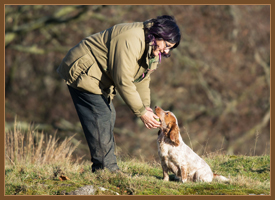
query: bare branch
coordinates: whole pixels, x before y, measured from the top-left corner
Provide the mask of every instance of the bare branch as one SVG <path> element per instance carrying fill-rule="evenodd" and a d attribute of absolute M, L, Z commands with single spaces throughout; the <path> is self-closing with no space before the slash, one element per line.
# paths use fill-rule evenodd
<path fill-rule="evenodd" d="M 24 24 L 18 27 L 14 27 L 11 31 L 6 33 L 5 36 L 5 46 L 6 46 L 15 39 L 17 35 L 24 33 L 25 33 L 50 25 L 50 24 L 65 23 L 78 18 L 84 14 L 88 10 L 87 6 L 67 6 L 62 8 L 58 11 L 52 16 L 48 17 L 44 17 L 37 19 L 37 20 L 27 24 Z M 72 16 L 66 18 L 66 15 L 76 10 L 80 12 Z"/>

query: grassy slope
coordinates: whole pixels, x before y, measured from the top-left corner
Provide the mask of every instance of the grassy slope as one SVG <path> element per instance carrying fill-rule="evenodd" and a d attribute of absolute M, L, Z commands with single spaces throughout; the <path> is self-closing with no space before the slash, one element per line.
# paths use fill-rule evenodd
<path fill-rule="evenodd" d="M 192 182 L 182 183 L 175 181 L 173 174 L 170 174 L 170 181 L 165 183 L 162 179 L 162 170 L 158 161 L 154 161 L 150 163 L 134 159 L 129 159 L 119 160 L 119 167 L 125 173 L 118 173 L 112 174 L 107 170 L 102 170 L 95 173 L 91 173 L 91 162 L 72 162 L 72 153 L 80 143 L 73 144 L 73 136 L 61 141 L 55 137 L 45 138 L 43 134 L 31 129 L 25 134 L 17 127 L 15 122 L 13 131 L 6 133 L 5 150 L 5 195 L 62 195 L 74 190 L 85 185 L 90 185 L 107 188 L 122 195 L 127 195 L 131 194 L 138 195 L 220 195 L 224 194 L 229 195 L 270 194 L 270 156 L 230 156 L 219 153 L 212 153 L 207 155 L 207 157 L 203 157 L 210 166 L 214 173 L 223 175 L 230 178 L 230 183 L 221 183 L 214 181 L 211 183 L 194 183 Z M 58 180 L 61 175 L 70 178 L 64 181 Z M 114 194 L 109 191 L 99 191 L 98 194 Z"/>
<path fill-rule="evenodd" d="M 84 185 L 93 185 L 103 187 L 117 192 L 122 195 L 127 195 L 131 194 L 138 195 L 227 195 L 270 194 L 270 156 L 230 156 L 219 154 L 215 154 L 204 158 L 212 168 L 214 173 L 221 174 L 231 179 L 230 183 L 221 183 L 214 181 L 211 183 L 198 183 L 188 182 L 183 184 L 174 180 L 174 175 L 170 173 L 170 181 L 165 183 L 162 179 L 162 170 L 160 164 L 157 162 L 148 163 L 133 159 L 129 159 L 124 161 L 119 161 L 119 165 L 124 174 L 112 174 L 108 171 L 103 170 L 93 174 L 90 171 L 90 163 L 75 164 L 69 163 L 62 163 L 43 165 L 6 165 L 5 170 L 5 194 L 8 195 L 57 195 L 64 194 Z M 71 180 L 61 181 L 57 178 L 62 174 Z M 110 191 L 101 191 L 96 194 L 112 195 Z"/>

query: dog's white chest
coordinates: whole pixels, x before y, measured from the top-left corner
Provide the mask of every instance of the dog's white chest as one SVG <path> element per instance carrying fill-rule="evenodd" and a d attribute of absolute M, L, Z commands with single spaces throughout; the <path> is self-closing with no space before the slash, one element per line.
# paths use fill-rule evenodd
<path fill-rule="evenodd" d="M 161 157 L 168 156 L 169 148 L 170 148 L 169 145 L 168 145 L 163 142 L 158 142 L 158 150 L 159 154 Z"/>
<path fill-rule="evenodd" d="M 163 137 L 159 137 L 158 140 L 158 151 L 160 158 L 167 158 L 166 161 L 169 162 L 178 162 L 180 158 L 179 156 L 182 155 L 178 152 L 180 152 L 180 147 L 178 146 L 171 145 L 171 144 L 167 138 Z"/>

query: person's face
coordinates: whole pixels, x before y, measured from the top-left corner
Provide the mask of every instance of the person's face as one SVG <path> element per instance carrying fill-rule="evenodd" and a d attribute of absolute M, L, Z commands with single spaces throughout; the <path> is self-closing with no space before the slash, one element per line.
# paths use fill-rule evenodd
<path fill-rule="evenodd" d="M 160 51 L 162 53 L 168 54 L 171 48 L 175 45 L 174 43 L 170 43 L 164 40 L 156 40 L 156 46 L 154 46 L 153 51 L 154 52 L 152 52 L 154 56 L 155 56 L 159 55 Z"/>

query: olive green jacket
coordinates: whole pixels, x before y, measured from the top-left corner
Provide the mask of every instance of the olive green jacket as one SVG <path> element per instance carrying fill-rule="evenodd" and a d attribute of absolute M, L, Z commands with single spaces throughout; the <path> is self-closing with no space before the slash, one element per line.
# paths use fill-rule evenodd
<path fill-rule="evenodd" d="M 159 58 L 150 59 L 150 55 L 152 50 L 152 46 L 145 42 L 145 37 L 144 26 L 151 26 L 146 22 L 137 22 L 133 23 L 119 24 L 101 32 L 92 35 L 87 37 L 69 51 L 58 68 L 57 70 L 61 77 L 65 80 L 68 85 L 83 91 L 87 91 L 96 94 L 102 94 L 108 99 L 109 103 L 115 95 L 115 89 L 117 90 L 125 102 L 138 117 L 144 114 L 146 111 L 145 107 L 150 107 L 150 91 L 149 87 L 150 79 L 150 75 L 157 67 Z"/>

